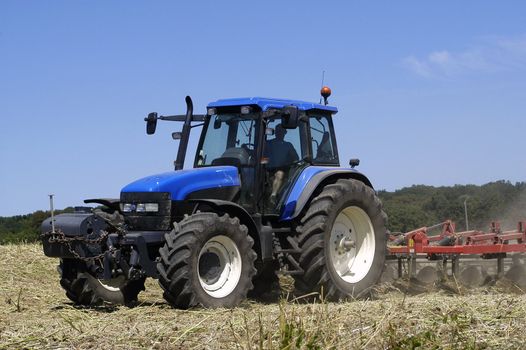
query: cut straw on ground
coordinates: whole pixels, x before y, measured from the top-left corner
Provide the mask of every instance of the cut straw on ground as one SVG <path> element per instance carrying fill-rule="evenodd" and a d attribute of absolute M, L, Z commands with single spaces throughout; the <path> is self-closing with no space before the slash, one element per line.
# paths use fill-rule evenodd
<path fill-rule="evenodd" d="M 103 348 L 126 349 L 330 349 L 431 349 L 513 349 L 526 348 L 526 295 L 498 287 L 457 292 L 441 289 L 418 295 L 405 294 L 404 281 L 398 281 L 396 285 L 379 286 L 376 299 L 337 303 L 305 302 L 301 299 L 287 302 L 284 298 L 265 304 L 249 301 L 232 310 L 220 309 L 215 310 L 197 309 L 185 311 L 172 309 L 162 298 L 161 291 L 155 280 L 148 280 L 145 292 L 139 294 L 139 304 L 134 308 L 107 306 L 92 308 L 76 307 L 66 297 L 59 284 L 56 268 L 57 260 L 43 256 L 41 245 L 33 244 L 0 246 L 0 349 L 23 348 L 65 348 L 80 349 Z"/>

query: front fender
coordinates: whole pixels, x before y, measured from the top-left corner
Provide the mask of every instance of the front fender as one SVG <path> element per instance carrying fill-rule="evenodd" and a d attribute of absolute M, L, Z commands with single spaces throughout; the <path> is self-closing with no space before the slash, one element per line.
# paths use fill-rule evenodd
<path fill-rule="evenodd" d="M 272 257 L 272 231 L 264 230 L 260 229 L 261 225 L 258 225 L 250 214 L 242 207 L 235 203 L 223 200 L 209 199 L 192 199 L 187 202 L 198 204 L 196 209 L 201 210 L 205 210 L 210 209 L 215 212 L 220 212 L 227 213 L 238 218 L 243 225 L 247 226 L 249 235 L 254 239 L 254 247 L 259 257 L 263 259 L 268 259 Z"/>
<path fill-rule="evenodd" d="M 171 201 L 187 199 L 188 195 L 201 191 L 233 187 L 237 188 L 240 187 L 240 182 L 237 168 L 233 166 L 211 166 L 209 167 L 196 168 L 190 169 L 173 171 L 149 176 L 135 181 L 122 188 L 121 193 L 148 192 L 159 192 L 170 193 Z"/>

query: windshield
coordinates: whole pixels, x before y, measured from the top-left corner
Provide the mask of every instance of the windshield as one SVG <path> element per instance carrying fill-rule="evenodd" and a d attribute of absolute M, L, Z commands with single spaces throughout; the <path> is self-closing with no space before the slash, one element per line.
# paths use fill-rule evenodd
<path fill-rule="evenodd" d="M 254 159 L 254 155 L 256 132 L 256 116 L 251 114 L 246 115 L 234 114 L 219 114 L 211 116 L 206 129 L 201 138 L 197 152 L 196 166 L 200 166 L 219 165 L 220 160 L 235 158 L 239 161 L 239 165 L 249 165 Z"/>

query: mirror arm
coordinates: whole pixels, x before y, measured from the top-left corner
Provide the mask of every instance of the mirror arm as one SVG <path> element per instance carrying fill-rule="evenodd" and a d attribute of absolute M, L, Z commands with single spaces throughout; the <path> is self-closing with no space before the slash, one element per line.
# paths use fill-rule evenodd
<path fill-rule="evenodd" d="M 265 118 L 269 118 L 277 115 L 280 114 L 280 111 L 275 109 L 270 109 L 262 113 L 262 117 Z"/>
<path fill-rule="evenodd" d="M 169 116 L 159 116 L 158 119 L 166 121 L 172 121 L 185 122 L 186 120 L 186 115 L 173 115 Z M 206 115 L 201 114 L 199 115 L 192 115 L 191 123 L 192 122 L 204 122 Z"/>

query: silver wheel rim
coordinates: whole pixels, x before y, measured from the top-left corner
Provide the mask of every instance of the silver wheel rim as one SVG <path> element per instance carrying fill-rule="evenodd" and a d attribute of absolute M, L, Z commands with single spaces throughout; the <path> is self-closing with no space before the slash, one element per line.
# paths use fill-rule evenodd
<path fill-rule="evenodd" d="M 227 236 L 219 235 L 208 240 L 204 245 L 199 254 L 197 270 L 200 284 L 206 293 L 215 298 L 222 298 L 228 296 L 237 286 L 241 276 L 242 264 L 241 255 L 235 242 Z"/>
<path fill-rule="evenodd" d="M 344 282 L 352 284 L 359 282 L 367 275 L 373 263 L 375 251 L 375 234 L 373 226 L 369 216 L 364 210 L 356 206 L 349 206 L 341 211 L 336 218 L 330 233 L 329 252 L 331 262 L 334 269 L 337 274 Z"/>
<path fill-rule="evenodd" d="M 120 276 L 113 278 L 110 280 L 102 280 L 98 279 L 98 281 L 102 287 L 109 291 L 113 292 L 120 291 L 121 288 L 125 285 L 126 281 L 126 280 L 125 276 L 121 275 Z"/>

